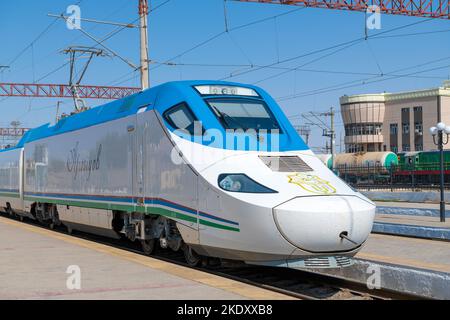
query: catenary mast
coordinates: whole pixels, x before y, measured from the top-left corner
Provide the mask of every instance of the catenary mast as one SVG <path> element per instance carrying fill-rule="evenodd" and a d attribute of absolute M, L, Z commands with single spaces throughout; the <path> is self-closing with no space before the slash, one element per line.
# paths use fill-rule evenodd
<path fill-rule="evenodd" d="M 139 5 L 140 27 L 140 64 L 141 86 L 142 91 L 150 87 L 149 79 L 149 71 L 148 48 L 148 26 L 147 22 L 148 10 L 148 0 L 139 0 Z"/>

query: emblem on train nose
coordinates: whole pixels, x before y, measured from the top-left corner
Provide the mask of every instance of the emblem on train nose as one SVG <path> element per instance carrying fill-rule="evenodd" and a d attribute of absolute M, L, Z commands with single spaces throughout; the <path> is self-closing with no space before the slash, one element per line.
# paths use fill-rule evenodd
<path fill-rule="evenodd" d="M 297 174 L 288 175 L 289 183 L 297 184 L 305 190 L 312 193 L 321 194 L 332 194 L 336 193 L 336 189 L 330 184 L 330 182 L 320 178 L 318 176 L 305 173 L 295 173 Z"/>

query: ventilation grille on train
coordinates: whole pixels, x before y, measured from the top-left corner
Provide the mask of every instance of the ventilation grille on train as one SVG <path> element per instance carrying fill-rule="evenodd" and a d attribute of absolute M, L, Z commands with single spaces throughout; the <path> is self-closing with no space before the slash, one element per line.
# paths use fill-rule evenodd
<path fill-rule="evenodd" d="M 348 257 L 344 256 L 337 256 L 335 257 L 317 257 L 311 258 L 304 260 L 304 266 L 308 268 L 326 268 L 345 267 L 349 266 L 353 264 L 353 260 Z"/>
<path fill-rule="evenodd" d="M 279 172 L 304 172 L 313 171 L 313 169 L 304 162 L 300 157 L 296 156 L 260 156 L 260 158 L 271 170 Z"/>

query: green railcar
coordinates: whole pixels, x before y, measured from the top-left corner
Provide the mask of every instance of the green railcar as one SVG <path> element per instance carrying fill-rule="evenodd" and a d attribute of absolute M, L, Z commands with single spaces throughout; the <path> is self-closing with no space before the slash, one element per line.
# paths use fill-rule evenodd
<path fill-rule="evenodd" d="M 414 171 L 418 174 L 435 174 L 440 168 L 440 153 L 437 151 L 421 151 L 419 152 L 411 152 L 399 154 L 399 162 L 400 170 Z M 448 170 L 450 169 L 450 150 L 444 150 L 444 159 L 445 169 Z"/>

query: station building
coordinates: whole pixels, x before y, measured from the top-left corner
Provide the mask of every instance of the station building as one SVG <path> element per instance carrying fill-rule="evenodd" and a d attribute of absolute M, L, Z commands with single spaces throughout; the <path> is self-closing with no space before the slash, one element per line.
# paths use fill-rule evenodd
<path fill-rule="evenodd" d="M 340 97 L 341 113 L 345 129 L 345 152 L 382 151 L 403 152 L 436 150 L 437 148 L 433 142 L 432 136 L 429 132 L 429 128 L 436 125 L 440 120 L 450 126 L 450 81 L 445 81 L 441 87 L 416 91 L 393 93 L 364 94 Z M 450 142 L 443 147 L 450 150 Z"/>

